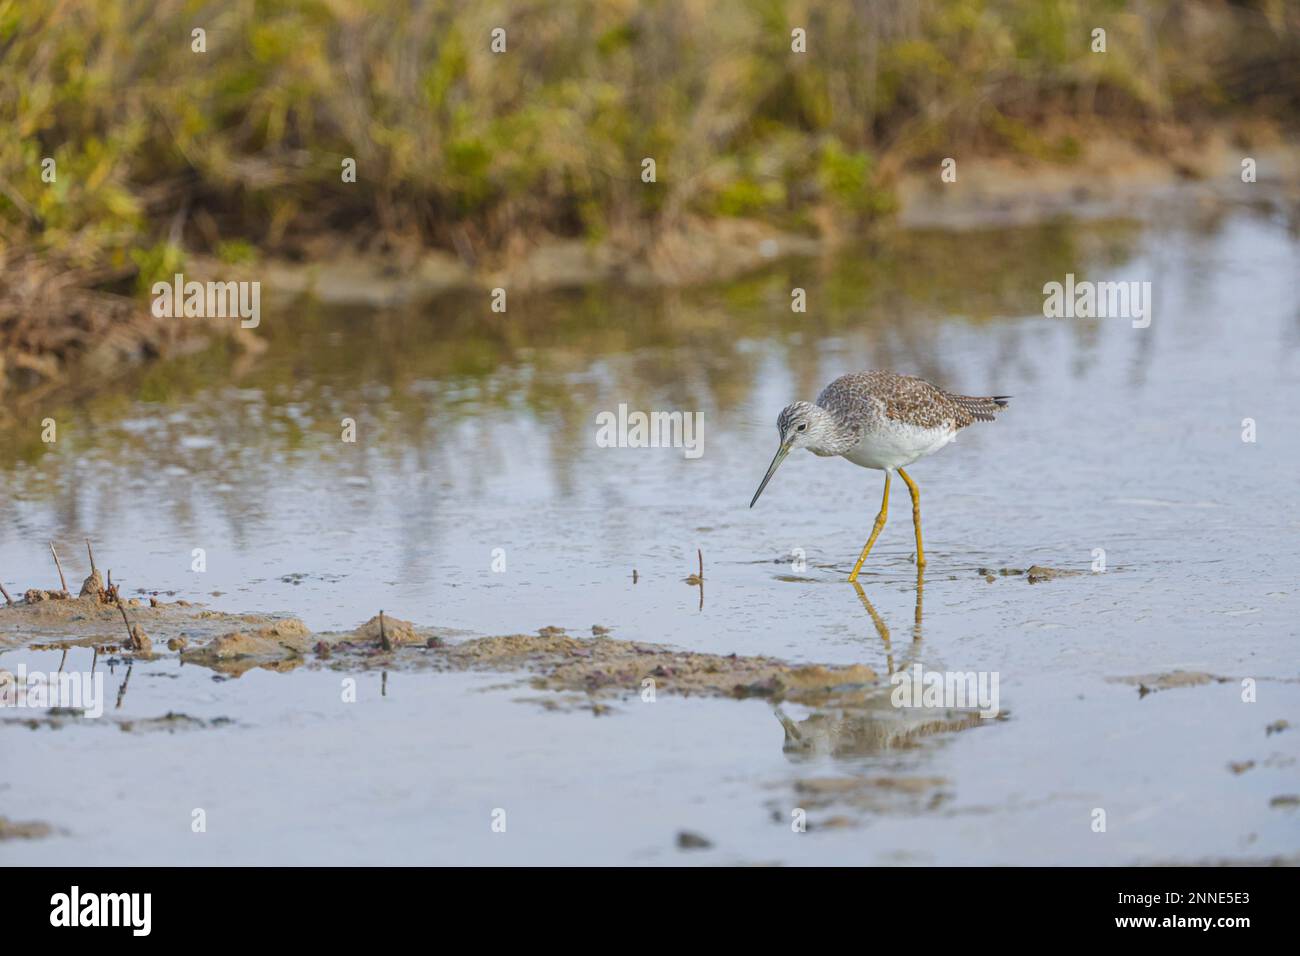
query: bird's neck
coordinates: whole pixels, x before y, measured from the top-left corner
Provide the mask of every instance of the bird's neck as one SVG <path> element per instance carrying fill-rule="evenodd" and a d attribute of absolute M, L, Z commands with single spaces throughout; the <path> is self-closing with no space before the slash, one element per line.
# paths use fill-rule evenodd
<path fill-rule="evenodd" d="M 858 436 L 854 429 L 841 422 L 828 410 L 822 408 L 821 420 L 816 443 L 808 446 L 813 453 L 825 457 L 840 455 L 850 450 L 857 442 Z"/>

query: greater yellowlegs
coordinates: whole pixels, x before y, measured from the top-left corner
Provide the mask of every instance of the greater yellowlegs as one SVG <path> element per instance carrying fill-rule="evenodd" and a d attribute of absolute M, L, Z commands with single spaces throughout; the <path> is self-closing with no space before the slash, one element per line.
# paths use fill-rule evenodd
<path fill-rule="evenodd" d="M 751 509 L 782 462 L 792 449 L 805 448 L 820 456 L 842 456 L 855 465 L 885 471 L 884 498 L 870 535 L 848 579 L 853 583 L 887 519 L 891 475 L 897 471 L 907 485 L 912 499 L 917 568 L 924 566 L 918 488 L 902 467 L 939 450 L 954 439 L 959 431 L 976 421 L 992 421 L 1011 396 L 976 397 L 953 394 L 920 379 L 880 369 L 842 375 L 825 388 L 814 403 L 799 401 L 785 407 L 777 418 L 781 444 L 750 504 Z"/>

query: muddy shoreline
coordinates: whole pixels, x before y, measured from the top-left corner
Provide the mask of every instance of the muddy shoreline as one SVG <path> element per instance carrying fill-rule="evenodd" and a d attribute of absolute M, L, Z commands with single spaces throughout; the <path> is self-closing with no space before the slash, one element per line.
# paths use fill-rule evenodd
<path fill-rule="evenodd" d="M 822 217 L 817 234 L 793 234 L 749 219 L 684 219 L 674 231 L 656 236 L 648 244 L 541 237 L 489 262 L 469 262 L 446 250 L 415 250 L 396 268 L 390 255 L 381 257 L 343 248 L 337 239 L 322 236 L 317 254 L 303 264 L 270 257 L 254 266 L 230 267 L 211 258 L 195 257 L 192 269 L 200 279 L 261 279 L 271 297 L 291 300 L 305 295 L 327 305 L 381 307 L 425 302 L 450 293 L 502 289 L 540 291 L 616 283 L 638 288 L 686 287 L 738 278 L 784 258 L 826 256 L 862 233 Z M 999 155 L 962 158 L 956 183 L 943 182 L 937 172 L 910 168 L 898 174 L 895 186 L 899 206 L 893 216 L 870 225 L 869 232 L 909 229 L 969 230 L 1040 223 L 1063 217 L 1082 219 L 1133 218 L 1153 203 L 1183 194 L 1190 200 L 1246 201 L 1250 196 L 1240 178 L 1243 155 L 1257 160 L 1259 188 L 1279 188 L 1295 202 L 1300 202 L 1300 142 L 1277 140 L 1253 149 L 1237 145 L 1228 129 L 1185 130 L 1176 149 L 1153 155 L 1120 138 L 1098 138 L 1075 163 L 1052 164 Z"/>

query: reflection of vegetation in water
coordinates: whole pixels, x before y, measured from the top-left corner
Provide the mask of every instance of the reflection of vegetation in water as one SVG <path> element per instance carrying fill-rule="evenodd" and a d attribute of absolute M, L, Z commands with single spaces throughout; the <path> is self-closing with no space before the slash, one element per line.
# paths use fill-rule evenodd
<path fill-rule="evenodd" d="M 1046 278 L 1107 268 L 1130 255 L 1131 226 L 1090 224 L 973 234 L 917 233 L 877 239 L 831 259 L 789 261 L 743 281 L 693 291 L 646 291 L 607 287 L 513 298 L 504 316 L 490 311 L 481 295 L 454 295 L 423 306 L 384 312 L 337 310 L 308 302 L 267 304 L 259 333 L 266 343 L 264 354 L 250 356 L 223 341 L 196 353 L 134 369 L 113 388 L 55 410 L 30 405 L 0 437 L 0 468 L 25 462 L 24 496 L 52 501 L 70 523 L 89 503 L 105 513 L 162 480 L 161 509 L 182 533 L 197 525 L 206 498 L 241 539 L 273 516 L 269 497 L 252 489 L 287 489 L 306 499 L 398 472 L 417 498 L 429 498 L 429 484 L 453 482 L 473 499 L 506 470 L 522 433 L 498 426 L 523 419 L 561 495 L 579 489 L 596 411 L 619 406 L 705 411 L 717 435 L 745 425 L 758 377 L 772 358 L 790 370 L 797 393 L 811 399 L 825 383 L 827 352 L 851 341 L 869 362 L 949 381 L 960 357 L 941 355 L 935 341 L 942 317 L 995 327 L 997 317 L 1040 314 Z M 61 423 L 57 445 L 40 443 L 37 422 L 50 413 Z M 356 419 L 361 439 L 355 446 L 340 442 L 343 418 Z M 790 288 L 807 289 L 809 312 L 790 312 Z M 377 504 L 362 495 L 345 507 L 359 517 Z M 1091 329 L 1081 322 L 1070 327 L 1085 350 Z M 1007 341 L 1012 360 L 1024 343 L 1015 336 Z"/>
<path fill-rule="evenodd" d="M 307 302 L 268 306 L 260 332 L 269 346 L 252 359 L 219 343 L 194 354 L 144 367 L 92 400 L 56 413 L 61 429 L 57 445 L 43 445 L 26 419 L 0 446 L 0 462 L 35 461 L 55 479 L 30 489 L 35 496 L 70 494 L 162 469 L 177 468 L 179 500 L 191 486 L 217 490 L 242 515 L 258 507 L 249 496 L 230 489 L 276 482 L 288 462 L 319 464 L 318 474 L 357 478 L 413 462 L 424 473 L 484 474 L 503 465 L 502 452 L 484 448 L 481 430 L 461 427 L 491 417 L 497 421 L 522 420 L 546 443 L 559 488 L 572 488 L 582 449 L 591 443 L 593 410 L 627 403 L 631 408 L 703 409 L 723 425 L 750 402 L 765 356 L 777 355 L 809 398 L 822 386 L 824 342 L 861 341 L 875 363 L 945 377 L 932 341 L 941 316 L 984 325 L 1002 317 L 1040 314 L 1045 279 L 1110 267 L 1132 254 L 1133 226 L 1096 224 L 1085 227 L 1048 226 L 983 234 L 907 233 L 876 239 L 829 259 L 779 263 L 765 273 L 719 287 L 655 293 L 611 287 L 512 298 L 508 314 L 492 314 L 481 295 L 456 295 L 419 307 L 376 313 L 324 308 Z M 354 447 L 340 443 L 341 419 L 355 418 L 365 439 Z M 790 289 L 805 286 L 811 306 L 805 314 L 790 311 Z M 765 351 L 747 347 L 753 340 L 770 343 Z"/>

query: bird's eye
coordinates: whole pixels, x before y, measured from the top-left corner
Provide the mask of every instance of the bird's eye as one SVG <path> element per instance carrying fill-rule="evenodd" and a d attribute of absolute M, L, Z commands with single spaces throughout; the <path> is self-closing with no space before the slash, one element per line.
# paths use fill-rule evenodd
<path fill-rule="evenodd" d="M 805 431 L 807 428 L 807 423 L 802 423 L 797 426 L 797 431 Z"/>

